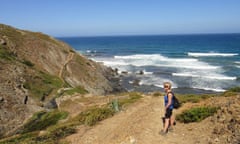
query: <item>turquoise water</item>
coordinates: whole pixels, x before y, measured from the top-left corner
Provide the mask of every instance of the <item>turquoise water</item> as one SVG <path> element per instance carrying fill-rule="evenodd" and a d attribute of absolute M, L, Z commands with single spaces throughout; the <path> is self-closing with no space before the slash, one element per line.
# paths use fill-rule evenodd
<path fill-rule="evenodd" d="M 181 91 L 186 93 L 195 92 L 199 93 L 206 92 L 223 92 L 231 87 L 240 86 L 240 34 L 212 34 L 210 35 L 172 35 L 150 36 L 132 36 L 98 37 L 71 37 L 57 38 L 67 43 L 82 54 L 98 62 L 102 62 L 106 65 L 118 69 L 120 74 L 123 71 L 129 73 L 122 78 L 123 85 L 129 90 L 134 90 L 153 91 L 162 89 L 162 83 L 166 81 L 171 81 L 176 91 Z M 132 84 L 135 79 L 139 80 L 140 86 L 133 86 Z M 139 71 L 144 71 L 144 75 L 138 75 Z"/>

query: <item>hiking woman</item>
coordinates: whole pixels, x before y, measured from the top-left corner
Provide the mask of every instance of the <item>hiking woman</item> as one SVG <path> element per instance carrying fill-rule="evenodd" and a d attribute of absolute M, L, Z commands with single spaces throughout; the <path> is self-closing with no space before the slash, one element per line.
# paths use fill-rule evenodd
<path fill-rule="evenodd" d="M 167 133 L 167 132 L 172 130 L 174 123 L 175 120 L 173 114 L 172 116 L 173 107 L 174 109 L 173 104 L 173 98 L 174 96 L 171 90 L 171 83 L 169 82 L 164 82 L 163 86 L 164 88 L 165 95 L 164 98 L 165 114 L 164 127 L 162 131 L 159 133 L 163 135 Z"/>

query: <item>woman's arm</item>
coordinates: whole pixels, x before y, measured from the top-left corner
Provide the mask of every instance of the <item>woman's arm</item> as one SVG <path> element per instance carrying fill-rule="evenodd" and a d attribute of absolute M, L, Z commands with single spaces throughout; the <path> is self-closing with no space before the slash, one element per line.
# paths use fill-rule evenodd
<path fill-rule="evenodd" d="M 170 92 L 167 94 L 168 98 L 168 102 L 165 108 L 166 110 L 169 106 L 170 108 L 170 106 L 172 102 L 172 98 L 173 96 L 171 92 Z"/>

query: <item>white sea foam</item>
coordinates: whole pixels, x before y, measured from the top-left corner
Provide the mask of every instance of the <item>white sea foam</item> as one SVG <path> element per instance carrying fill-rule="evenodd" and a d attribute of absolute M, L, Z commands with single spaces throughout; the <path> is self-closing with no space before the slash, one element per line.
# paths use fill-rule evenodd
<path fill-rule="evenodd" d="M 163 83 L 166 82 L 170 82 L 172 84 L 172 88 L 177 88 L 177 84 L 170 79 L 165 78 L 152 75 L 149 75 L 145 77 L 141 80 L 141 84 L 143 85 L 147 85 L 151 86 L 153 85 L 157 87 L 163 88 Z"/>
<path fill-rule="evenodd" d="M 219 57 L 220 56 L 225 57 L 229 57 L 239 55 L 236 53 L 215 53 L 211 52 L 207 53 L 198 53 L 188 52 L 188 56 L 199 57 L 217 57 L 215 56 Z"/>
<path fill-rule="evenodd" d="M 238 68 L 240 68 L 240 61 L 237 61 L 233 62 L 237 65 L 234 65 Z"/>
<path fill-rule="evenodd" d="M 212 75 L 213 76 L 209 75 L 199 75 L 188 73 L 172 73 L 173 76 L 188 77 L 202 78 L 209 79 L 224 80 L 235 80 L 238 78 L 236 77 L 231 77 L 218 74 Z"/>
<path fill-rule="evenodd" d="M 225 89 L 217 88 L 213 88 L 199 87 L 192 87 L 196 89 L 201 89 L 209 91 L 221 92 L 225 92 L 226 90 Z"/>
<path fill-rule="evenodd" d="M 227 90 L 220 88 L 214 88 L 206 87 L 196 86 L 191 87 L 194 89 L 198 89 L 210 91 L 220 92 L 224 92 Z M 154 84 L 154 86 L 158 87 L 163 88 L 163 85 Z M 179 88 L 175 86 L 174 86 L 173 88 Z"/>
<path fill-rule="evenodd" d="M 240 64 L 240 61 L 236 61 L 233 63 L 237 64 Z"/>
<path fill-rule="evenodd" d="M 154 72 L 149 72 L 145 70 L 143 70 L 144 75 L 152 75 L 153 73 Z"/>
<path fill-rule="evenodd" d="M 198 62 L 200 63 L 193 63 L 189 64 L 191 63 L 187 63 L 181 64 L 182 63 L 176 64 L 178 63 L 174 64 L 165 64 L 167 65 L 161 64 L 163 65 L 159 64 L 155 66 L 166 67 L 178 68 L 182 69 L 180 68 L 184 69 L 182 68 L 186 69 L 190 69 L 203 70 L 215 70 L 221 67 L 217 66 L 213 66 L 209 65 L 206 63 Z"/>
<path fill-rule="evenodd" d="M 127 83 L 132 84 L 134 83 L 134 81 L 130 81 Z"/>
<path fill-rule="evenodd" d="M 165 57 L 159 54 L 152 54 L 148 55 L 137 55 L 119 56 L 114 56 L 115 60 L 124 61 L 130 65 L 139 66 L 149 66 L 168 67 L 177 68 L 194 69 L 216 69 L 220 67 L 216 66 L 213 66 L 208 64 L 204 62 L 201 62 L 196 59 L 190 58 L 171 58 Z"/>
<path fill-rule="evenodd" d="M 125 62 L 117 61 L 99 61 L 102 62 L 106 65 L 109 66 L 120 66 L 129 65 Z"/>
<path fill-rule="evenodd" d="M 100 62 L 107 66 L 114 67 L 119 66 L 123 66 L 130 65 L 126 62 L 121 60 L 119 61 L 120 60 L 115 60 L 111 58 L 93 58 L 91 59 L 97 62 Z"/>
<path fill-rule="evenodd" d="M 97 51 L 95 50 L 86 50 L 86 53 L 97 53 Z"/>
<path fill-rule="evenodd" d="M 181 62 L 194 62 L 198 61 L 197 59 L 189 58 L 171 58 L 165 57 L 159 54 L 152 54 L 146 55 L 142 54 L 138 54 L 136 55 L 120 56 L 114 56 L 115 59 L 119 59 L 132 60 L 145 60 L 160 61 L 166 61 L 164 62 L 168 61 Z"/>

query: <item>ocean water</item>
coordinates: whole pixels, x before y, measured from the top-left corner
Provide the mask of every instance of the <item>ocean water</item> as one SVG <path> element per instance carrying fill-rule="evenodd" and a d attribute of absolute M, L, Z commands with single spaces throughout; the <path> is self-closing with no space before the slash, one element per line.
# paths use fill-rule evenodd
<path fill-rule="evenodd" d="M 57 38 L 67 43 L 82 54 L 95 61 L 100 62 L 115 69 L 118 69 L 118 73 L 123 75 L 121 78 L 121 82 L 128 91 L 137 90 L 146 92 L 162 90 L 162 83 L 169 80 L 173 85 L 174 90 L 180 93 L 208 93 L 223 92 L 232 87 L 240 86 L 240 34 L 211 34 L 209 35 L 170 35 L 148 36 L 126 36 L 92 37 L 65 37 Z M 142 75 L 138 74 L 141 70 L 145 73 Z M 132 84 L 137 81 L 140 85 L 134 85 Z M 122 72 L 127 72 L 127 74 L 122 74 Z"/>

